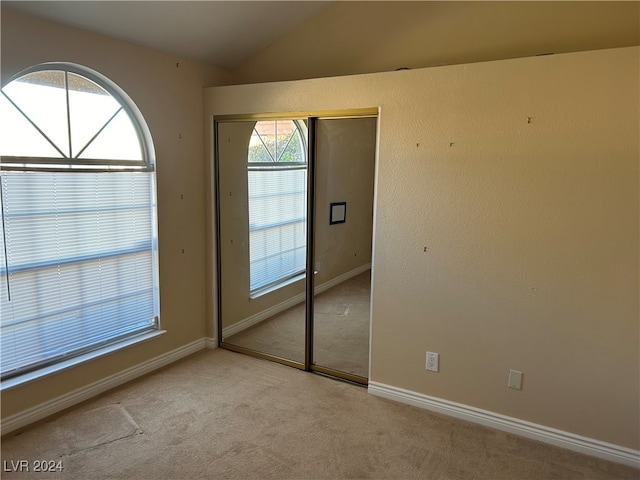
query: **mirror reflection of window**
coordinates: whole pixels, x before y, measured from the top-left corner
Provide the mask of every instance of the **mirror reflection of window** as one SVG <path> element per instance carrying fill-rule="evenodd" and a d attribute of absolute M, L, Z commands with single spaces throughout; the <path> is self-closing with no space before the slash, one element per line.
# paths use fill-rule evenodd
<path fill-rule="evenodd" d="M 306 127 L 304 122 L 291 120 L 257 121 L 251 136 L 248 153 L 249 246 L 250 264 L 250 296 L 255 297 L 304 276 L 306 265 L 306 232 L 307 188 Z"/>

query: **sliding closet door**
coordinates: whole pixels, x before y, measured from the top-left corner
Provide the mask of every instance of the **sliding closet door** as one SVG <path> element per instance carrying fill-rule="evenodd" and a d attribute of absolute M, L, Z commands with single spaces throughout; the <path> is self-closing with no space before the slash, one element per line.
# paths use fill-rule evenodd
<path fill-rule="evenodd" d="M 234 350 L 273 357 L 285 363 L 303 368 L 305 359 L 305 291 L 307 255 L 307 184 L 308 180 L 307 129 L 305 121 L 294 119 L 269 119 L 253 121 L 221 121 L 216 123 L 216 157 L 218 210 L 219 314 L 222 346 Z"/>
<path fill-rule="evenodd" d="M 374 181 L 377 118 L 353 118 L 323 119 L 316 119 L 315 197 L 314 247 L 315 291 L 313 310 L 313 369 L 366 383 L 369 371 L 370 294 L 371 278 Z"/>

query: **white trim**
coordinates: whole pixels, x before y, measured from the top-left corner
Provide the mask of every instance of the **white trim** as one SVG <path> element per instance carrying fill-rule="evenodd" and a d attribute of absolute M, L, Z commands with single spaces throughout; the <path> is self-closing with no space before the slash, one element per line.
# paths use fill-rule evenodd
<path fill-rule="evenodd" d="M 205 340 L 205 348 L 210 349 L 214 349 L 218 347 L 218 341 L 216 337 L 206 337 Z"/>
<path fill-rule="evenodd" d="M 8 417 L 2 420 L 2 435 L 6 434 L 61 411 L 134 379 L 158 369 L 205 348 L 206 340 L 202 338 L 159 356 L 68 393 Z"/>
<path fill-rule="evenodd" d="M 371 263 L 367 263 L 350 271 L 336 277 L 314 288 L 314 294 L 317 295 L 354 277 L 366 271 L 371 269 Z"/>
<path fill-rule="evenodd" d="M 306 294 L 302 293 L 293 297 L 292 297 L 285 301 L 271 307 L 256 314 L 246 318 L 230 326 L 223 329 L 222 335 L 223 341 L 227 338 L 263 321 L 279 313 L 304 301 L 305 295 Z"/>
<path fill-rule="evenodd" d="M 250 301 L 252 301 L 262 296 L 266 295 L 286 286 L 304 279 L 305 277 L 305 272 L 303 272 L 285 280 L 269 286 L 256 289 L 252 294 L 251 291 L 249 297 Z"/>
<path fill-rule="evenodd" d="M 258 313 L 240 321 L 228 327 L 224 328 L 222 334 L 223 340 L 265 320 L 298 304 L 305 300 L 305 293 L 301 293 L 285 301 L 268 308 Z M 314 292 L 317 295 L 333 287 L 370 269 L 371 269 L 371 263 L 367 263 L 350 271 L 336 277 L 320 285 L 315 287 Z"/>
<path fill-rule="evenodd" d="M 374 395 L 461 419 L 525 437 L 610 461 L 627 465 L 636 468 L 640 468 L 640 451 L 559 430 L 458 403 L 379 383 L 370 381 L 368 385 L 368 392 Z"/>

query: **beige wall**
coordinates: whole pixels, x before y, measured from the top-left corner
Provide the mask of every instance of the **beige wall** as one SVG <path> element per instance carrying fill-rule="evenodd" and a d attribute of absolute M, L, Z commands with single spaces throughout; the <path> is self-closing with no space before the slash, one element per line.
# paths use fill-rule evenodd
<path fill-rule="evenodd" d="M 78 63 L 104 74 L 126 91 L 140 109 L 148 124 L 156 147 L 159 230 L 159 251 L 161 322 L 167 333 L 161 337 L 34 382 L 2 392 L 2 418 L 46 401 L 204 337 L 206 296 L 205 197 L 202 114 L 202 87 L 222 84 L 229 78 L 226 73 L 189 61 L 14 13 L 2 11 L 1 49 L 2 83 L 26 67 L 44 62 L 63 61 Z"/>
<path fill-rule="evenodd" d="M 252 83 L 389 71 L 403 67 L 416 68 L 477 62 L 539 55 L 551 52 L 560 53 L 640 45 L 640 2 L 586 1 L 519 1 L 515 2 L 493 1 L 375 1 L 371 2 L 335 2 L 258 53 L 233 71 L 234 83 Z"/>
<path fill-rule="evenodd" d="M 205 115 L 380 107 L 374 245 L 371 380 L 454 401 L 634 449 L 640 448 L 639 425 L 639 201 L 639 47 L 626 48 L 349 77 L 205 89 Z M 523 391 L 507 389 L 508 369 L 524 371 Z M 440 352 L 440 373 L 424 370 L 425 350 Z"/>

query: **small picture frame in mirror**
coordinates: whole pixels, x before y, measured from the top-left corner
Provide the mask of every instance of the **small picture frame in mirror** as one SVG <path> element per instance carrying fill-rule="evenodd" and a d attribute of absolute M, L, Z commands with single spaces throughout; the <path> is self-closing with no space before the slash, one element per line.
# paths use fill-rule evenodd
<path fill-rule="evenodd" d="M 338 224 L 346 222 L 346 202 L 332 202 L 330 205 L 330 225 Z"/>

